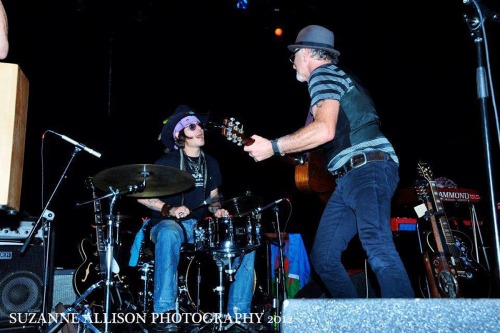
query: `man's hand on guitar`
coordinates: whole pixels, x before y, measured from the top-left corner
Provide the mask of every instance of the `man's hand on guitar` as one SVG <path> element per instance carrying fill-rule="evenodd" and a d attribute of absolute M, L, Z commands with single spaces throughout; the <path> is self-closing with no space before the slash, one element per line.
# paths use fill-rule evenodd
<path fill-rule="evenodd" d="M 244 151 L 248 152 L 250 157 L 254 159 L 256 162 L 265 160 L 273 156 L 274 154 L 272 146 L 271 141 L 267 139 L 257 135 L 252 135 L 251 137 L 254 141 L 252 145 L 244 146 Z"/>

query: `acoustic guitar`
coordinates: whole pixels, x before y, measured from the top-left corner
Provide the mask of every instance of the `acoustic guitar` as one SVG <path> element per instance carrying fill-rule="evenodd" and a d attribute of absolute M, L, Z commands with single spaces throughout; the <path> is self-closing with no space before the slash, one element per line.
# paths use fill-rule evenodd
<path fill-rule="evenodd" d="M 322 150 L 317 149 L 305 153 L 286 155 L 281 158 L 289 164 L 295 166 L 295 184 L 299 191 L 313 192 L 317 193 L 322 201 L 326 202 L 335 188 L 335 181 L 333 176 L 325 169 L 324 164 Z M 221 133 L 227 140 L 232 142 L 239 146 L 246 146 L 251 145 L 255 140 L 245 135 L 243 125 L 233 117 L 223 119 L 223 124 L 215 127 L 221 128 Z"/>

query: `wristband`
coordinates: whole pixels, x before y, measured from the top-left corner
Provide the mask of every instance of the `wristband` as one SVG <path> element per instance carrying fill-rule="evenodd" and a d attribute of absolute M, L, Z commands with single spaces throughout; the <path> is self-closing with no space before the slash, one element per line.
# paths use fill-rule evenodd
<path fill-rule="evenodd" d="M 170 209 L 173 207 L 167 203 L 166 203 L 162 206 L 161 211 L 162 216 L 170 216 Z"/>
<path fill-rule="evenodd" d="M 272 148 L 275 156 L 285 156 L 285 155 L 281 150 L 279 145 L 278 142 L 279 139 L 273 139 L 275 140 L 271 140 Z"/>

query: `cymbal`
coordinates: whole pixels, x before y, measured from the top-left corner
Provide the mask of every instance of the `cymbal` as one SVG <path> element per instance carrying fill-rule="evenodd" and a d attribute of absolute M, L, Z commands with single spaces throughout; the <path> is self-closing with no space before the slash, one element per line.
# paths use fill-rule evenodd
<path fill-rule="evenodd" d="M 129 220 L 133 218 L 133 217 L 129 215 L 117 214 L 116 214 L 115 213 L 114 218 L 116 221 L 120 221 Z M 104 219 L 108 220 L 110 217 L 110 215 L 108 214 L 106 215 L 104 215 Z"/>
<path fill-rule="evenodd" d="M 242 196 L 240 197 L 236 197 L 228 200 L 222 203 L 222 208 L 226 209 L 231 215 L 242 216 L 246 215 L 250 213 L 262 204 L 262 198 L 258 196 Z"/>
<path fill-rule="evenodd" d="M 134 164 L 110 168 L 100 172 L 92 178 L 95 186 L 104 191 L 108 191 L 110 187 L 115 190 L 125 190 L 131 187 L 139 186 L 144 183 L 145 185 L 143 191 L 133 192 L 126 196 L 141 198 L 166 196 L 182 192 L 194 186 L 194 178 L 187 172 L 173 167 L 151 164 Z"/>

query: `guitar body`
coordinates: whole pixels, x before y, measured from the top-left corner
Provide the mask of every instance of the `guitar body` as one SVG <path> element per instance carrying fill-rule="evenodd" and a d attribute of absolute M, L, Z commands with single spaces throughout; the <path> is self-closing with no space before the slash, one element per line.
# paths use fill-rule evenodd
<path fill-rule="evenodd" d="M 308 157 L 306 162 L 295 166 L 295 183 L 297 188 L 302 191 L 311 191 L 317 193 L 321 199 L 325 204 L 328 199 L 335 188 L 335 178 L 325 169 L 322 151 L 316 150 L 308 153 Z"/>
<path fill-rule="evenodd" d="M 487 269 L 475 260 L 471 256 L 472 240 L 464 233 L 460 231 L 454 230 L 452 232 L 455 243 L 447 246 L 450 254 L 448 258 L 448 263 L 456 268 L 462 297 L 469 298 L 486 298 L 490 296 L 491 290 L 491 276 Z M 431 231 L 427 236 L 428 247 L 433 254 L 432 256 L 436 255 L 435 238 Z"/>
<path fill-rule="evenodd" d="M 84 292 L 94 284 L 103 279 L 101 275 L 100 258 L 96 243 L 92 243 L 90 239 L 86 238 L 80 242 L 78 249 L 83 261 L 81 265 L 75 270 L 72 281 L 74 290 L 77 296 L 81 296 Z M 102 305 L 101 295 L 97 292 L 93 292 L 86 298 L 89 303 L 97 305 Z"/>

